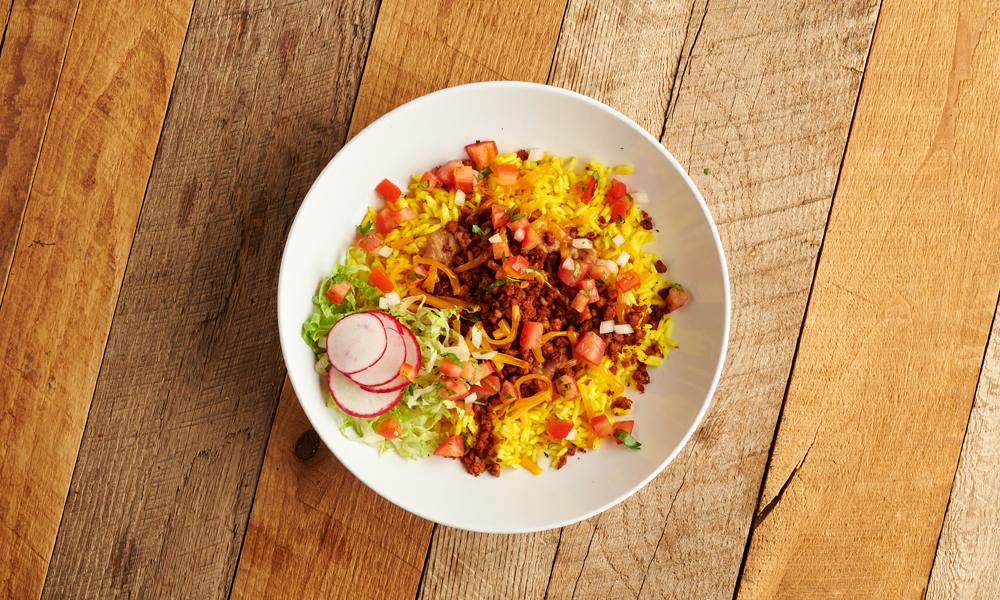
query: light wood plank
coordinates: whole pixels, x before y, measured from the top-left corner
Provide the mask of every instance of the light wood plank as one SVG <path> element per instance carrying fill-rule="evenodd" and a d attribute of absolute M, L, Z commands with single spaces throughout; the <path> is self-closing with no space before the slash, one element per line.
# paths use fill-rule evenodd
<path fill-rule="evenodd" d="M 334 4 L 320 0 L 292 3 L 233 0 L 196 3 L 172 101 L 120 298 L 44 596 L 49 597 L 103 597 L 133 595 L 182 598 L 225 597 L 231 586 L 283 374 L 278 345 L 273 287 L 284 237 L 297 205 L 328 158 L 343 141 L 376 13 L 376 2 L 364 0 Z"/>
<path fill-rule="evenodd" d="M 56 90 L 77 8 L 77 2 L 35 3 L 19 3 L 15 6 L 9 1 L 0 3 L 0 113 L 0 299 L 3 296 L 16 243 Z"/>
<path fill-rule="evenodd" d="M 926 597 L 930 599 L 1000 598 L 1000 571 L 996 568 L 1000 553 L 1000 305 L 998 305 L 978 384 L 974 403 L 934 562 Z"/>
<path fill-rule="evenodd" d="M 855 598 L 919 598 L 925 590 L 970 410 L 1000 283 L 1000 202 L 1000 172 L 995 167 L 1000 131 L 994 103 L 1000 92 L 1000 13 L 990 0 L 926 3 L 886 0 L 883 7 L 814 287 L 740 589 L 740 598 L 837 596 Z"/>
<path fill-rule="evenodd" d="M 0 313 L 0 499 L 0 595 L 15 598 L 37 597 L 42 587 L 103 354 L 105 343 L 168 99 L 192 3 L 182 0 L 139 6 L 122 0 L 82 5 L 76 19 L 23 220 Z"/>
<path fill-rule="evenodd" d="M 306 421 L 292 393 L 283 394 L 268 449 L 233 595 L 252 598 L 279 594 L 299 597 L 414 598 L 431 533 L 430 522 L 412 519 L 361 485 L 341 489 L 340 482 L 354 481 L 334 459 L 313 460 L 295 470 L 296 485 L 286 476 L 295 442 L 306 429 Z M 535 81 L 545 81 L 566 5 L 562 2 L 533 2 L 526 0 L 491 3 L 473 10 L 450 1 L 383 1 L 350 129 L 354 133 L 386 111 L 425 92 L 470 81 L 508 78 Z M 326 543 L 339 548 L 322 567 L 330 573 L 317 573 L 305 566 L 291 567 L 286 556 L 310 556 Z M 307 484 L 312 489 L 332 490 L 324 502 L 309 503 L 296 490 Z M 374 531 L 386 522 L 401 524 L 390 539 Z M 363 535 L 340 530 L 351 522 Z M 391 558 L 386 568 L 370 569 L 369 564 L 381 564 Z M 352 521 L 354 514 L 366 514 L 364 522 Z M 386 586 L 389 576 L 396 583 Z"/>
<path fill-rule="evenodd" d="M 807 2 L 762 2 L 747 6 L 713 0 L 697 3 L 677 26 L 678 80 L 665 88 L 673 88 L 663 143 L 686 165 L 710 204 L 725 243 L 733 286 L 734 316 L 729 361 L 710 416 L 687 448 L 669 469 L 636 496 L 599 517 L 564 529 L 557 544 L 524 537 L 485 538 L 453 549 L 438 560 L 462 558 L 471 564 L 490 564 L 490 556 L 535 550 L 535 569 L 544 569 L 558 547 L 547 588 L 547 598 L 665 597 L 731 598 L 798 334 L 878 7 L 868 0 L 820 6 Z M 513 574 L 476 573 L 474 581 L 483 581 L 484 597 L 499 597 Z M 644 56 L 633 66 L 618 54 L 613 59 L 623 72 L 643 68 Z M 455 593 L 473 576 L 466 574 L 445 590 Z M 598 61 L 581 60 L 599 73 L 611 67 Z M 594 94 L 615 103 L 617 88 Z M 435 547 L 450 532 L 439 527 L 434 538 Z M 573 82 L 591 81 L 586 73 L 574 73 Z M 570 31 L 572 8 L 563 31 Z M 611 33 L 590 39 L 615 38 Z M 431 579 L 432 559 L 425 582 Z M 558 63 L 553 74 L 564 73 Z"/>

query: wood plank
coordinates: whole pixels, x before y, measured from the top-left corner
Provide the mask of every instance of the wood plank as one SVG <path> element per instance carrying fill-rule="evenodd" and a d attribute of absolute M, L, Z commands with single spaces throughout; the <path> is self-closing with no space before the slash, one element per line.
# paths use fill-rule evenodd
<path fill-rule="evenodd" d="M 0 499 L 0 596 L 22 598 L 37 597 L 42 587 L 103 354 L 105 343 L 162 123 L 190 11 L 190 0 L 178 0 L 145 6 L 119 0 L 81 6 L 77 14 L 23 220 L 0 313 Z"/>
<path fill-rule="evenodd" d="M 1000 14 L 991 0 L 922 3 L 884 1 L 789 390 L 768 471 L 740 589 L 741 598 L 834 596 L 873 598 L 917 598 L 924 594 L 956 467 L 1000 285 L 1000 202 L 1000 172 L 994 167 L 1000 128 L 993 105 L 1000 94 Z"/>
<path fill-rule="evenodd" d="M 196 3 L 163 136 L 123 286 L 44 596 L 49 597 L 104 597 L 133 594 L 160 597 L 225 597 L 230 589 L 283 373 L 278 346 L 273 289 L 283 238 L 299 201 L 344 136 L 376 12 L 374 1 L 332 4 L 324 1 L 277 3 L 234 0 Z"/>
<path fill-rule="evenodd" d="M 549 598 L 662 597 L 731 598 L 800 326 L 878 7 L 866 1 L 817 6 L 812 3 L 760 2 L 748 7 L 715 0 L 696 4 L 679 29 L 683 34 L 677 80 L 671 84 L 673 101 L 658 110 L 669 113 L 663 141 L 692 174 L 712 208 L 726 248 L 733 288 L 734 315 L 728 364 L 709 417 L 674 464 L 640 493 L 600 517 L 563 529 L 545 595 Z M 477 553 L 470 543 L 449 553 L 473 564 L 490 564 L 489 555 L 516 554 L 522 546 L 540 547 L 517 536 L 494 539 L 489 553 Z M 476 574 L 501 590 L 506 574 Z M 614 60 L 625 73 L 641 67 L 622 60 L 620 53 Z M 552 562 L 551 553 L 536 552 L 536 563 L 546 566 Z M 611 68 L 595 60 L 596 73 Z M 574 81 L 590 81 L 585 73 L 576 75 Z M 435 544 L 448 532 L 438 528 Z"/>
<path fill-rule="evenodd" d="M 981 370 L 971 415 L 934 562 L 926 597 L 933 600 L 959 598 L 1000 598 L 1000 572 L 996 567 L 1000 549 L 1000 417 L 1000 304 L 994 314 L 992 331 Z"/>
<path fill-rule="evenodd" d="M 344 490 L 341 483 L 354 480 L 333 457 L 299 464 L 290 456 L 296 442 L 308 427 L 290 387 L 282 399 L 272 433 L 234 589 L 234 596 L 255 598 L 281 594 L 299 597 L 414 598 L 431 532 L 431 523 L 411 517 L 356 483 Z M 537 3 L 523 0 L 495 4 L 470 12 L 444 0 L 428 1 L 409 0 L 382 4 L 351 127 L 354 133 L 379 115 L 413 97 L 441 88 L 471 81 L 504 78 L 545 81 L 565 8 L 564 2 Z M 328 546 L 337 549 L 323 565 L 329 573 L 315 573 L 315 569 L 292 566 L 287 557 L 313 556 L 317 548 Z M 332 490 L 322 503 L 308 501 L 297 489 Z M 389 539 L 379 532 L 386 522 L 400 524 Z M 441 28 L 440 22 L 458 23 L 457 29 Z M 371 569 L 372 564 L 385 565 L 390 558 L 390 567 Z M 366 519 L 354 520 L 356 514 L 366 515 Z M 386 585 L 391 572 L 393 585 Z M 357 529 L 345 529 L 346 522 Z M 490 36 L 478 34 L 489 29 Z"/>
<path fill-rule="evenodd" d="M 19 3 L 15 6 L 9 1 L 0 3 L 0 119 L 0 299 L 3 295 L 16 243 L 58 83 L 77 8 L 77 2 L 37 3 Z"/>

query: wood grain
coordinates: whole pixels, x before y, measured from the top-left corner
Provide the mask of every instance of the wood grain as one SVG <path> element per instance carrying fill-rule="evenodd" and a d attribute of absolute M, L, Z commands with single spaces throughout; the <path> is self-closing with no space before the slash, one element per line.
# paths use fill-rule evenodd
<path fill-rule="evenodd" d="M 0 300 L 3 295 L 20 228 L 57 87 L 77 8 L 76 2 L 60 2 L 49 4 L 34 2 L 14 4 L 0 1 L 0 98 Z"/>
<path fill-rule="evenodd" d="M 933 600 L 1000 597 L 1000 571 L 996 569 L 1000 548 L 1000 329 L 1000 304 L 993 317 L 992 333 L 989 340 L 977 387 L 976 394 L 935 558 L 926 597 Z"/>
<path fill-rule="evenodd" d="M 224 597 L 230 589 L 283 373 L 278 346 L 273 289 L 283 237 L 299 201 L 327 159 L 343 141 L 375 14 L 374 2 L 331 3 L 319 1 L 278 4 L 235 1 L 196 4 L 173 97 L 118 306 L 45 591 L 45 597 L 104 597 L 135 594 L 156 597 Z"/>
<path fill-rule="evenodd" d="M 0 313 L 0 451 L 0 596 L 21 598 L 36 597 L 41 590 L 87 416 L 119 288 L 151 166 L 190 11 L 189 0 L 160 3 L 156 8 L 119 1 L 82 5 L 75 20 L 45 138 L 34 175 Z M 8 37 L 21 25 L 10 22 Z"/>
<path fill-rule="evenodd" d="M 266 457 L 234 590 L 236 597 L 257 597 L 281 594 L 299 597 L 414 598 L 431 534 L 430 522 L 415 520 L 355 482 L 345 490 L 343 482 L 354 481 L 334 459 L 313 460 L 293 471 L 298 481 L 306 479 L 311 489 L 332 490 L 322 503 L 309 503 L 296 491 L 307 483 L 294 484 L 284 472 L 291 470 L 293 446 L 306 429 L 306 421 L 292 393 L 283 394 Z M 508 78 L 543 82 L 547 76 L 565 6 L 563 2 L 492 2 L 475 10 L 443 0 L 431 2 L 413 0 L 382 3 L 350 131 L 355 132 L 381 114 L 411 98 L 440 88 L 471 81 Z M 291 566 L 284 556 L 309 556 L 329 543 L 336 549 L 324 567 L 330 573 L 316 573 L 305 565 Z M 363 535 L 341 530 L 353 514 L 366 514 L 366 520 L 353 524 Z M 401 524 L 393 539 L 375 531 L 386 522 Z M 367 568 L 391 557 L 393 585 L 385 585 L 391 571 Z M 440 28 L 442 22 L 456 24 L 455 28 Z M 358 574 L 352 580 L 342 573 Z"/>
<path fill-rule="evenodd" d="M 1000 127 L 993 105 L 1000 92 L 1000 13 L 989 0 L 927 4 L 885 0 L 882 10 L 779 431 L 768 471 L 739 594 L 741 598 L 808 597 L 919 598 L 925 591 L 1000 286 L 1000 203 L 1000 172 L 995 167 Z"/>
<path fill-rule="evenodd" d="M 536 565 L 548 565 L 557 546 L 546 598 L 667 597 L 707 598 L 732 596 L 774 426 L 783 395 L 859 86 L 878 6 L 868 1 L 819 6 L 812 3 L 761 2 L 748 7 L 716 1 L 695 3 L 676 25 L 677 80 L 660 87 L 674 91 L 664 95 L 659 114 L 669 111 L 663 142 L 688 168 L 710 204 L 727 250 L 733 289 L 734 314 L 729 361 L 710 416 L 678 460 L 642 492 L 599 517 L 564 529 L 555 545 L 525 536 L 487 537 L 453 548 L 447 556 L 436 547 L 455 534 L 438 527 L 424 584 L 427 590 L 436 566 L 453 574 L 447 593 L 469 588 L 472 576 L 453 566 L 459 557 L 471 564 L 491 564 L 490 556 L 517 555 L 533 548 Z M 502 597 L 514 575 L 491 570 L 474 575 L 483 585 L 482 597 Z M 635 66 L 618 54 L 613 57 L 624 72 L 642 68 L 646 58 L 637 55 Z M 572 74 L 574 85 L 593 78 L 555 64 L 553 75 Z M 573 64 L 592 65 L 596 76 L 611 67 L 595 60 L 576 60 Z M 617 89 L 586 91 L 614 103 Z M 589 37 L 598 41 L 616 37 L 610 34 Z M 572 6 L 563 31 L 570 31 Z M 561 38 L 556 60 L 563 58 Z"/>

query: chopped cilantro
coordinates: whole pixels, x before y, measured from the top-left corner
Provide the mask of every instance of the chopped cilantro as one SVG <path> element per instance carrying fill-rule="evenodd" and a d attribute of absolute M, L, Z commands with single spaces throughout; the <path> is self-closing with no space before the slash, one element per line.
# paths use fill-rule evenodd
<path fill-rule="evenodd" d="M 489 291 L 502 286 L 512 281 L 516 281 L 513 279 L 508 277 L 491 283 L 484 286 L 483 289 L 485 291 Z"/>
<path fill-rule="evenodd" d="M 486 167 L 479 171 L 479 178 L 481 179 L 485 179 L 491 172 L 490 167 Z"/>
<path fill-rule="evenodd" d="M 670 287 L 679 291 L 684 291 L 684 289 L 682 285 L 678 283 L 674 283 L 669 286 Z"/>
<path fill-rule="evenodd" d="M 581 269 L 579 261 L 574 264 L 573 275 L 574 278 L 579 277 L 581 273 Z"/>
<path fill-rule="evenodd" d="M 476 224 L 472 224 L 471 229 L 472 232 L 482 237 L 489 237 L 492 231 L 491 227 L 486 227 L 485 229 L 481 228 Z"/>
<path fill-rule="evenodd" d="M 370 233 L 374 230 L 374 223 L 369 221 L 365 221 L 360 225 L 356 227 L 357 231 L 362 235 L 366 235 Z"/>
<path fill-rule="evenodd" d="M 517 221 L 525 217 L 525 214 L 521 213 L 518 213 L 510 217 L 511 222 L 512 221 Z"/>
<path fill-rule="evenodd" d="M 707 167 L 705 167 L 703 171 L 706 175 L 710 174 L 710 169 Z"/>
<path fill-rule="evenodd" d="M 641 448 L 641 443 L 636 440 L 631 434 L 623 429 L 616 429 L 613 434 L 617 440 L 630 449 L 637 450 Z"/>
<path fill-rule="evenodd" d="M 442 353 L 442 358 L 448 359 L 456 365 L 461 365 L 461 361 L 458 356 L 453 353 Z"/>
<path fill-rule="evenodd" d="M 461 315 L 460 313 L 459 318 L 462 320 L 466 321 L 470 323 L 476 323 L 482 320 L 478 317 L 474 316 L 469 316 Z"/>

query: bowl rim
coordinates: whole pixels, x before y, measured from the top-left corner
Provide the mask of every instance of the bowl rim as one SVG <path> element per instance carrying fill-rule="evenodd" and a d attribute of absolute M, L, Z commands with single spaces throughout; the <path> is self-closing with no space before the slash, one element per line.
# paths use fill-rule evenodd
<path fill-rule="evenodd" d="M 404 510 L 426 520 L 457 529 L 481 533 L 518 534 L 545 531 L 565 527 L 582 521 L 604 512 L 629 498 L 643 488 L 676 459 L 703 421 L 713 402 L 727 357 L 730 334 L 732 306 L 728 264 L 716 223 L 700 191 L 686 170 L 662 143 L 629 117 L 605 103 L 580 93 L 552 85 L 521 81 L 495 80 L 463 84 L 444 88 L 412 99 L 394 108 L 373 121 L 347 141 L 330 159 L 314 180 L 301 202 L 285 237 L 276 288 L 279 341 L 287 375 L 299 404 L 313 428 L 340 464 L 367 487 L 384 499 Z M 394 113 L 409 107 L 433 101 L 440 97 L 456 94 L 471 90 L 497 90 L 501 89 L 523 89 L 565 96 L 592 106 L 609 114 L 650 142 L 680 174 L 683 181 L 693 194 L 707 222 L 718 255 L 722 278 L 724 312 L 720 350 L 709 387 L 696 416 L 676 446 L 647 476 L 611 501 L 578 515 L 540 526 L 505 528 L 492 528 L 487 525 L 475 528 L 450 522 L 448 518 L 432 517 L 421 510 L 405 506 L 383 495 L 365 475 L 356 471 L 338 455 L 334 444 L 329 443 L 314 421 L 322 416 L 301 400 L 289 364 L 289 353 L 282 330 L 282 297 L 279 292 L 289 258 L 287 242 L 295 233 L 302 215 L 301 208 L 313 193 L 325 174 L 336 166 L 339 156 L 367 131 Z"/>

